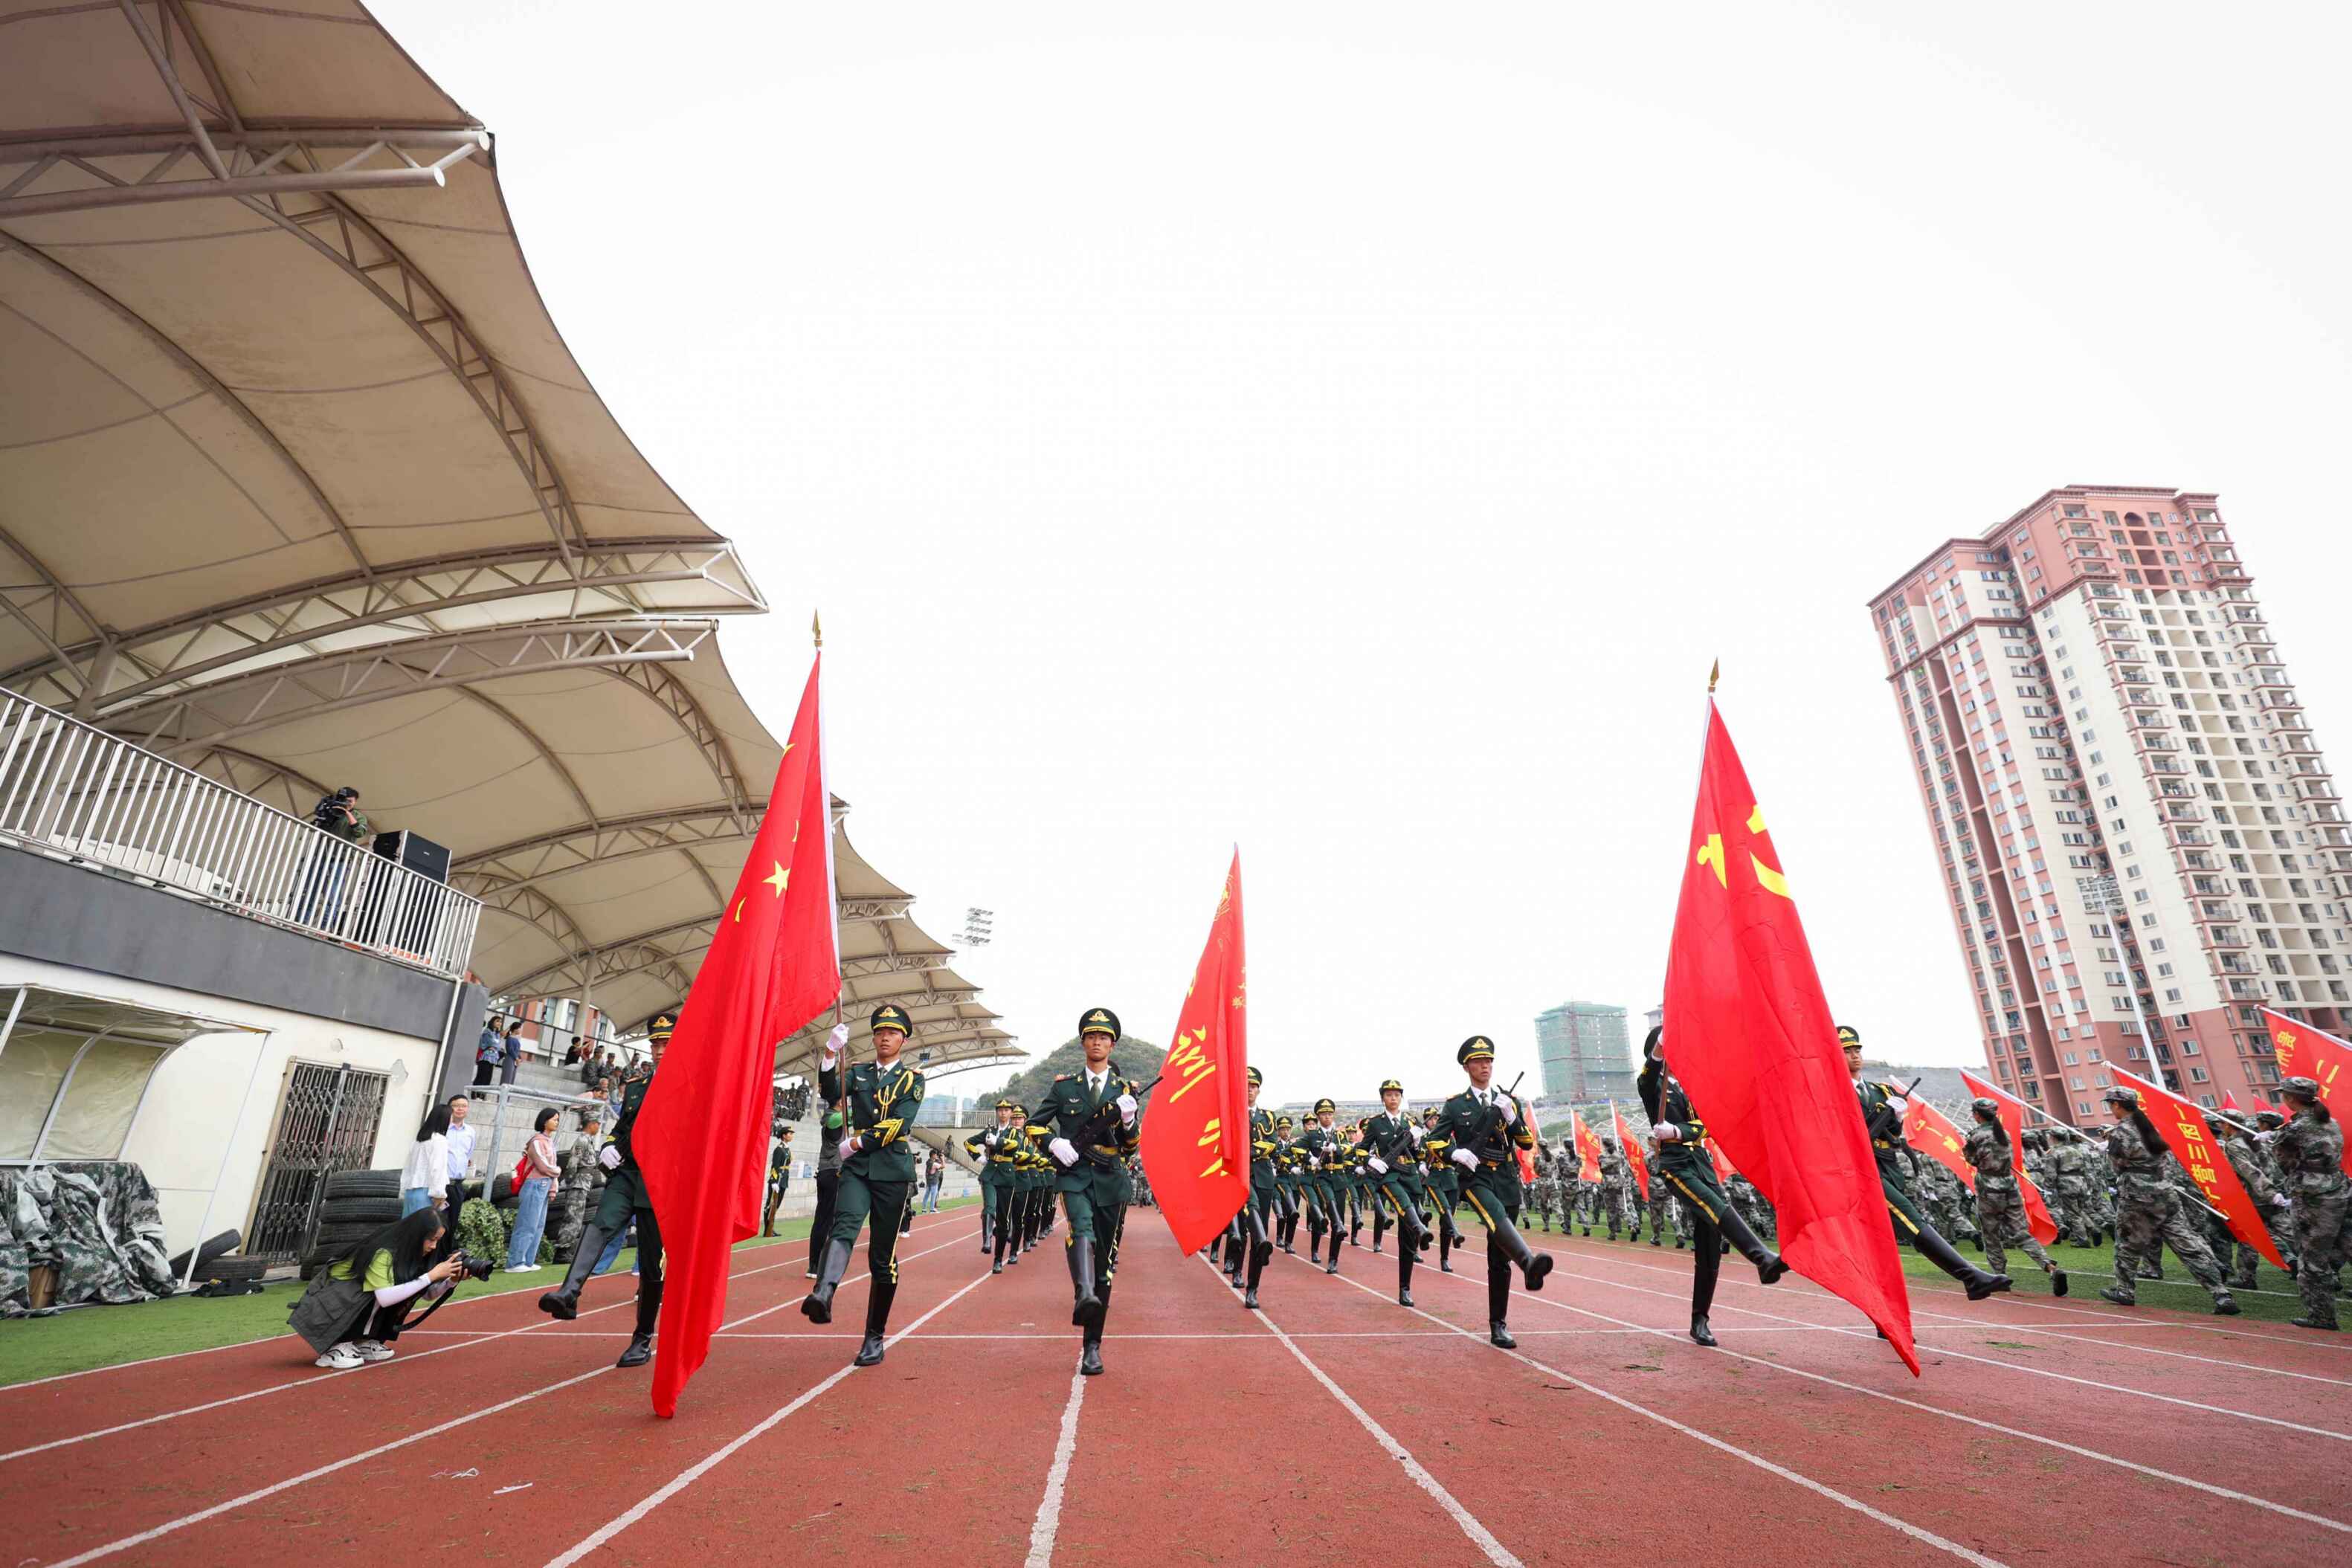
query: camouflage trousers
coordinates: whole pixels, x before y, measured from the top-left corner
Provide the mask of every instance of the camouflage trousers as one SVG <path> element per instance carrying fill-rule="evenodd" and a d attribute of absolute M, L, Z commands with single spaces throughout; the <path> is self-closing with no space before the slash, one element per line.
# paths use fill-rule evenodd
<path fill-rule="evenodd" d="M 2345 1261 L 2347 1208 L 2352 1208 L 2352 1186 L 2339 1182 L 2332 1192 L 2294 1194 L 2292 1211 L 2299 1264 L 2297 1281 L 2306 1317 L 2331 1325 L 2337 1322 L 2334 1301 L 2337 1272 Z"/>
<path fill-rule="evenodd" d="M 590 1190 L 583 1186 L 562 1188 L 556 1196 L 550 1213 L 549 1234 L 551 1259 L 567 1266 L 576 1248 L 589 1211 Z"/>
<path fill-rule="evenodd" d="M 1650 1197 L 1646 1206 L 1648 1225 L 1654 1240 L 1663 1239 L 1667 1232 L 1667 1215 L 1672 1212 L 1675 1218 L 1675 1232 L 1678 1241 L 1689 1233 L 1688 1219 L 1680 1211 L 1670 1185 L 1660 1179 L 1654 1172 Z"/>
<path fill-rule="evenodd" d="M 2291 1267 L 2297 1262 L 2299 1253 L 2291 1214 L 2273 1208 L 2262 1208 L 2261 1216 L 2271 1240 L 2280 1255 Z M 2253 1288 L 2256 1283 L 2256 1270 L 2263 1255 L 2253 1247 L 2232 1238 L 2229 1283 L 2234 1288 Z"/>
<path fill-rule="evenodd" d="M 2053 1216 L 2060 1220 L 2063 1239 L 2074 1245 L 2090 1246 L 2094 1234 L 2100 1230 L 2112 1230 L 2104 1200 L 2086 1178 L 2062 1176 L 2054 1186 Z"/>
<path fill-rule="evenodd" d="M 1988 1272 L 2005 1274 L 2004 1245 L 2017 1245 L 2046 1272 L 2055 1271 L 2055 1263 L 2032 1234 L 2021 1191 L 2014 1177 L 1979 1176 L 1976 1193 L 1976 1214 Z"/>
<path fill-rule="evenodd" d="M 2132 1196 L 2120 1205 L 2116 1222 L 2115 1255 L 2115 1289 L 2126 1299 L 2136 1296 L 2137 1260 L 2160 1259 L 2162 1249 L 2168 1244 L 2202 1286 L 2214 1292 L 2224 1289 L 2221 1268 L 2209 1246 L 2182 1212 L 2177 1196 L 2166 1189 L 2151 1197 Z"/>

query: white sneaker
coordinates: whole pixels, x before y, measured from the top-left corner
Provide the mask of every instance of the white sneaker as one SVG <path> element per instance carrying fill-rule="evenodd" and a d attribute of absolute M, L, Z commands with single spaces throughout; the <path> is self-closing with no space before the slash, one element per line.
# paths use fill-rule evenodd
<path fill-rule="evenodd" d="M 373 1364 L 392 1359 L 396 1353 L 393 1347 L 373 1339 L 363 1339 L 351 1343 L 350 1348 L 365 1363 Z"/>
<path fill-rule="evenodd" d="M 322 1368 L 336 1370 L 354 1370 L 366 1364 L 351 1343 L 337 1343 L 315 1359 L 314 1365 Z"/>
<path fill-rule="evenodd" d="M 541 1266 L 534 1262 L 520 1266 L 508 1267 L 504 1271 L 512 1274 L 517 1274 L 539 1271 Z"/>

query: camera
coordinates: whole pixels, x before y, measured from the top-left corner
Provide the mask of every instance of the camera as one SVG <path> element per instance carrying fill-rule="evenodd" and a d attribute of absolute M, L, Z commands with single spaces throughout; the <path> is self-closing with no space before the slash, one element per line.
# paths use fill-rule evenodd
<path fill-rule="evenodd" d="M 486 1281 L 490 1278 L 496 1267 L 494 1263 L 467 1252 L 460 1252 L 457 1257 L 461 1266 L 459 1277 L 478 1281 Z"/>

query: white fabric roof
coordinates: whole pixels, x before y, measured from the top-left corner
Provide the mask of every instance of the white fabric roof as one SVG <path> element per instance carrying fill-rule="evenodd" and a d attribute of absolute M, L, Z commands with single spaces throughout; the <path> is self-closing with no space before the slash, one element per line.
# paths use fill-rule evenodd
<path fill-rule="evenodd" d="M 474 967 L 496 989 L 576 994 L 584 970 L 594 1005 L 632 1024 L 678 1000 L 765 798 L 780 751 L 719 658 L 716 618 L 765 609 L 733 548 L 693 514 L 630 443 L 565 347 L 530 278 L 499 184 L 494 142 L 353 0 L 0 1 L 0 684 L 131 737 L 301 815 L 326 789 L 354 783 L 378 829 L 406 828 L 454 850 L 457 883 L 487 902 Z M 937 948 L 903 919 L 845 926 L 845 954 L 877 933 Z M 994 1020 L 980 1009 L 956 1040 L 980 1040 Z"/>

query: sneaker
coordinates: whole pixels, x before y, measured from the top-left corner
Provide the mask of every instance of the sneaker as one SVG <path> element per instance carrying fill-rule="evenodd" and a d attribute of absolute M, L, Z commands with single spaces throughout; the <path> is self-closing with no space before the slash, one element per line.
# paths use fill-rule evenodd
<path fill-rule="evenodd" d="M 373 1364 L 394 1359 L 396 1351 L 392 1347 L 372 1338 L 351 1342 L 350 1348 L 363 1363 Z"/>
<path fill-rule="evenodd" d="M 338 1343 L 316 1358 L 314 1364 L 320 1368 L 338 1370 L 353 1370 L 364 1365 L 365 1362 L 350 1343 Z"/>
<path fill-rule="evenodd" d="M 520 1274 L 539 1271 L 541 1266 L 534 1262 L 523 1265 L 506 1265 L 503 1271 L 511 1274 Z"/>

